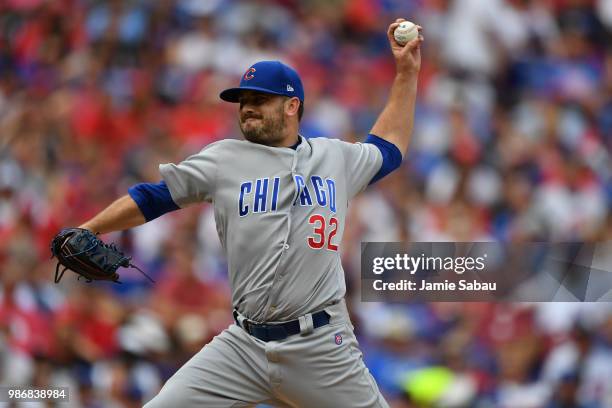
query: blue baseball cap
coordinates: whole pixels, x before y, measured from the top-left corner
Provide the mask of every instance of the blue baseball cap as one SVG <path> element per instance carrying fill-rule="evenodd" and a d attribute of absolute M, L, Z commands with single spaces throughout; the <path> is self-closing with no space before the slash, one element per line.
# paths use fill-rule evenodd
<path fill-rule="evenodd" d="M 304 92 L 301 80 L 297 72 L 292 68 L 278 61 L 260 61 L 249 67 L 242 77 L 239 87 L 226 89 L 219 94 L 220 98 L 228 102 L 237 103 L 241 91 L 246 90 L 250 90 L 291 97 L 297 97 L 302 102 L 304 102 Z"/>

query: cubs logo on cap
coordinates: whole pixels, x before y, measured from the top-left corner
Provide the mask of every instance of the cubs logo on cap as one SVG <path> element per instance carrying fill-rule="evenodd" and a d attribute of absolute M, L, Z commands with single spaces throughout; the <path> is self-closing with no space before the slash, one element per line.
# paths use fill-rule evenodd
<path fill-rule="evenodd" d="M 246 79 L 247 81 L 255 77 L 254 76 L 253 74 L 256 72 L 256 69 L 253 67 L 250 67 L 245 73 L 243 77 L 245 81 Z"/>
<path fill-rule="evenodd" d="M 240 93 L 244 90 L 250 90 L 291 97 L 297 97 L 304 103 L 304 92 L 301 80 L 297 72 L 292 68 L 279 61 L 261 61 L 254 64 L 246 70 L 241 79 L 239 87 L 231 88 L 225 90 L 220 93 L 220 98 L 229 102 L 237 103 Z"/>

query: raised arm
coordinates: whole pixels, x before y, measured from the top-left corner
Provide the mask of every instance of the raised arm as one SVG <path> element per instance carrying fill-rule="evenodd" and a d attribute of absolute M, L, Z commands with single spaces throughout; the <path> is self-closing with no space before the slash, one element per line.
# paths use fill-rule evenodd
<path fill-rule="evenodd" d="M 398 19 L 390 25 L 387 31 L 388 38 L 396 65 L 396 73 L 387 103 L 374 125 L 370 133 L 393 143 L 404 155 L 408 147 L 413 128 L 418 76 L 421 62 L 420 48 L 423 38 L 420 34 L 417 38 L 403 46 L 397 43 L 393 35 L 395 28 L 405 19 Z"/>
<path fill-rule="evenodd" d="M 80 226 L 80 228 L 88 229 L 96 233 L 104 234 L 109 232 L 125 230 L 137 226 L 144 224 L 146 220 L 137 204 L 130 195 L 125 195 L 115 201 L 91 219 Z"/>

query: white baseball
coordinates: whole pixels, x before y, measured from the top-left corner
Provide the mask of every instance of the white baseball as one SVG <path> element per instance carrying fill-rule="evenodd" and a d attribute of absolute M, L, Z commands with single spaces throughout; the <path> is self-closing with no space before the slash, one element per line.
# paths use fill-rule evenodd
<path fill-rule="evenodd" d="M 402 45 L 402 46 L 411 41 L 415 39 L 418 35 L 418 30 L 417 26 L 413 23 L 408 21 L 402 21 L 399 25 L 394 31 L 394 37 L 398 44 Z"/>

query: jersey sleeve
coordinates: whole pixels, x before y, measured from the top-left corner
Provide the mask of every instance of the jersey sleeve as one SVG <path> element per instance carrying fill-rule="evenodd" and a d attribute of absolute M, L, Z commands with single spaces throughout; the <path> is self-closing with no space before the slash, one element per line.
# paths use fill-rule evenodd
<path fill-rule="evenodd" d="M 368 143 L 350 143 L 341 141 L 340 145 L 344 158 L 347 186 L 347 191 L 350 199 L 360 192 L 364 190 L 380 169 L 382 165 L 383 159 L 381 152 L 375 145 Z"/>
<path fill-rule="evenodd" d="M 178 164 L 169 163 L 160 165 L 159 168 L 160 173 L 168 188 L 173 201 L 181 208 L 197 202 L 208 201 L 212 201 L 214 193 L 216 187 L 218 168 L 215 152 L 215 144 L 211 144 L 198 153 L 189 157 Z"/>

